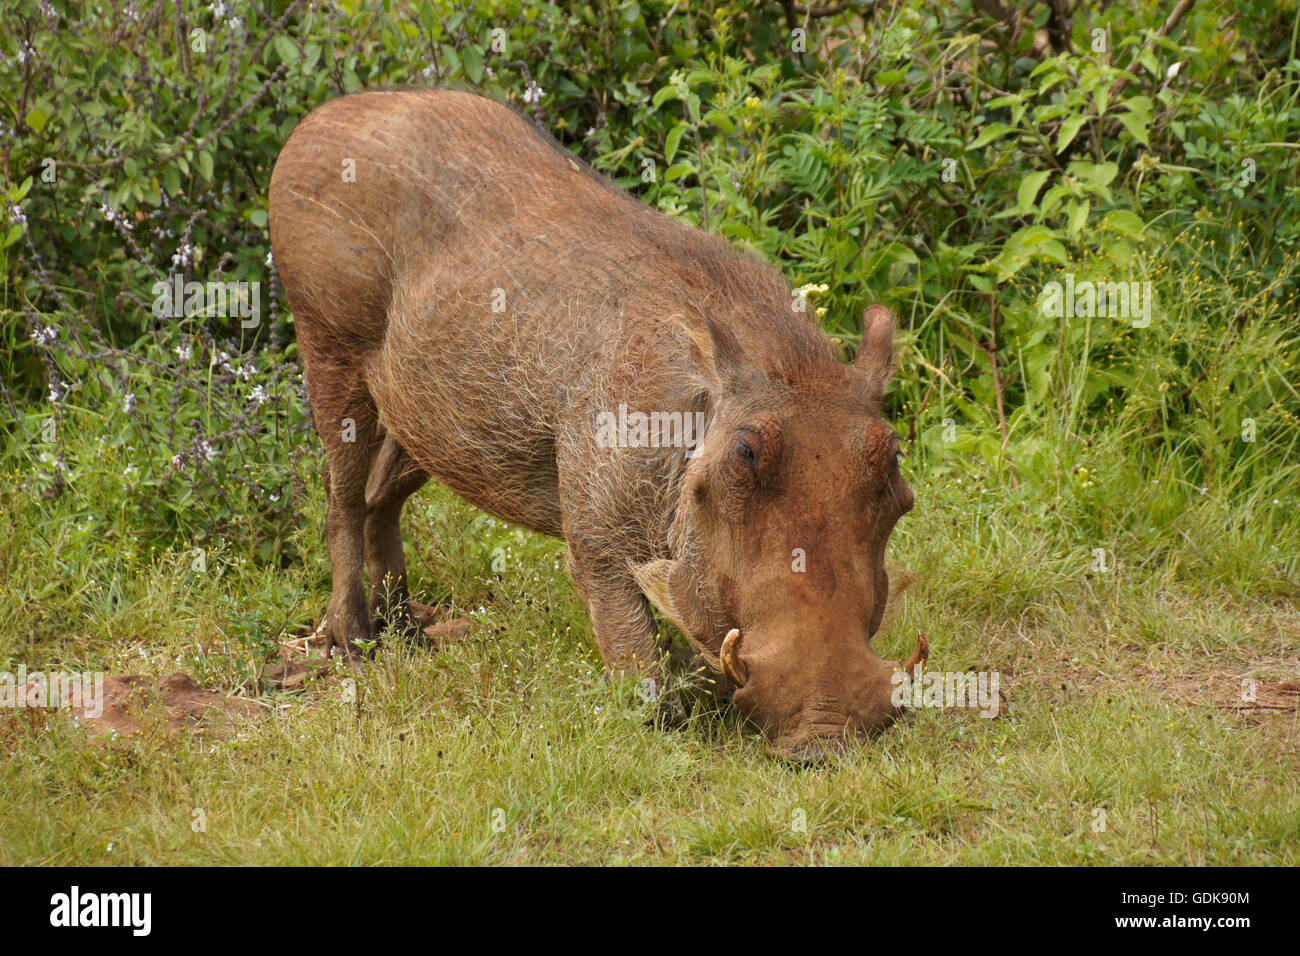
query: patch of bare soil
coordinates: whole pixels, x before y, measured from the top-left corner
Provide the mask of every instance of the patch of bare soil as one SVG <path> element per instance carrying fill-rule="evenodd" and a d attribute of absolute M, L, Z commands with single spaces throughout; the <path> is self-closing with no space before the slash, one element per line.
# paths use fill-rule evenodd
<path fill-rule="evenodd" d="M 1220 709 L 1244 713 L 1253 712 L 1274 712 L 1295 714 L 1300 711 L 1300 681 L 1267 681 L 1247 676 L 1210 672 L 1181 675 L 1160 674 L 1149 670 L 1140 681 L 1145 685 L 1157 689 L 1168 699 L 1191 706 L 1213 706 Z"/>
<path fill-rule="evenodd" d="M 1040 655 L 1021 654 L 1013 666 L 1001 668 L 1004 680 L 1019 671 L 1032 676 L 1021 682 L 1023 688 L 1054 703 L 1108 696 L 1136 688 L 1151 691 L 1171 702 L 1190 707 L 1212 707 L 1260 720 L 1271 715 L 1288 715 L 1293 719 L 1300 717 L 1300 658 L 1288 657 L 1185 670 L 1172 666 L 1164 670 L 1146 661 L 1131 661 L 1127 673 L 1115 673 L 1073 657 L 1054 657 L 1046 660 Z M 1286 675 L 1267 679 L 1254 676 L 1261 673 Z"/>
<path fill-rule="evenodd" d="M 410 609 L 423 635 L 431 644 L 431 649 L 436 651 L 446 646 L 458 643 L 469 635 L 472 625 L 470 619 L 462 617 L 449 617 L 444 609 L 419 603 L 411 602 Z"/>
<path fill-rule="evenodd" d="M 67 709 L 77 723 L 87 728 L 91 737 L 122 737 L 138 734 L 142 725 L 156 719 L 167 735 L 189 732 L 228 732 L 242 720 L 251 720 L 265 715 L 269 710 L 256 701 L 226 695 L 203 688 L 187 675 L 179 672 L 160 679 L 128 675 L 108 677 L 104 679 L 102 700 L 98 708 L 85 701 L 81 706 L 69 705 Z"/>
<path fill-rule="evenodd" d="M 126 675 L 105 677 L 102 696 L 98 702 L 88 699 L 58 708 L 87 730 L 92 741 L 138 735 L 143 728 L 160 728 L 166 737 L 187 733 L 230 733 L 243 721 L 260 719 L 272 712 L 266 701 L 225 694 L 202 687 L 191 676 L 180 672 L 161 678 Z M 331 663 L 324 655 L 321 625 L 303 628 L 294 638 L 281 644 L 277 658 L 262 669 L 256 686 L 284 691 L 299 690 L 331 673 Z M 422 634 L 424 646 L 434 651 L 464 639 L 471 631 L 471 622 L 466 618 L 451 617 L 441 608 L 412 603 L 411 609 Z M 28 722 L 10 721 L 1 730 L 18 733 L 20 724 L 38 732 L 47 725 L 48 716 Z M 35 699 L 36 690 L 34 681 L 20 691 L 24 699 Z"/>

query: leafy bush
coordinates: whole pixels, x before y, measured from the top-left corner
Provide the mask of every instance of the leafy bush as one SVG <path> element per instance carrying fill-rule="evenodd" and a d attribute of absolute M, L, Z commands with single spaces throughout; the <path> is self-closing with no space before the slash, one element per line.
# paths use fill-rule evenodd
<path fill-rule="evenodd" d="M 301 116 L 326 99 L 367 86 L 462 86 L 517 105 L 566 144 L 661 210 L 755 248 L 780 263 L 827 329 L 852 348 L 864 305 L 883 299 L 902 316 L 904 352 L 890 413 L 916 442 L 926 474 L 982 482 L 1047 513 L 1063 495 L 1075 526 L 1106 534 L 1114 500 L 1096 492 L 1102 447 L 1137 471 L 1127 500 L 1145 503 L 1124 525 L 1173 526 L 1202 490 L 1294 505 L 1296 418 L 1295 250 L 1300 218 L 1295 1 L 1238 3 L 1231 14 L 1196 4 L 1175 24 L 1161 5 L 1079 3 L 1064 22 L 1053 4 L 1031 3 L 995 21 L 995 3 L 852 5 L 833 17 L 812 17 L 784 4 L 634 2 L 323 2 L 105 3 L 15 0 L 0 45 L 5 211 L 0 233 L 4 399 L 3 456 L 49 496 L 105 481 L 95 444 L 68 458 L 67 429 L 88 430 L 123 457 L 121 521 L 163 541 L 246 530 L 266 560 L 285 553 L 300 506 L 308 423 L 289 315 L 281 309 L 266 233 L 266 187 L 277 150 Z M 1157 312 L 1145 329 L 1121 319 L 1063 320 L 1043 313 L 1043 287 L 1067 274 L 1103 282 L 1151 281 Z M 251 328 L 216 316 L 180 321 L 153 316 L 154 283 L 170 277 L 261 283 L 264 321 Z"/>

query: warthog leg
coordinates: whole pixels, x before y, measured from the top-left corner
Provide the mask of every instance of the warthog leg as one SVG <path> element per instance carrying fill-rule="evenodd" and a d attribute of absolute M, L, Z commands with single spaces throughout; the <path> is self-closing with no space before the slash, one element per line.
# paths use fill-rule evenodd
<path fill-rule="evenodd" d="M 379 428 L 385 437 L 371 465 L 365 493 L 366 514 L 364 527 L 365 555 L 371 589 L 370 610 L 376 632 L 387 626 L 395 630 L 405 629 L 410 625 L 408 584 L 400 523 L 401 511 L 406 500 L 428 481 L 428 476 L 380 424 Z"/>
<path fill-rule="evenodd" d="M 308 363 L 308 384 L 315 423 L 326 452 L 325 487 L 327 502 L 326 535 L 332 570 L 332 588 L 324 629 L 327 655 L 337 650 L 352 660 L 361 652 L 357 642 L 370 640 L 372 633 L 365 592 L 364 573 L 364 527 L 366 516 L 366 485 L 372 459 L 378 448 L 377 411 L 358 370 L 330 365 L 316 366 Z"/>

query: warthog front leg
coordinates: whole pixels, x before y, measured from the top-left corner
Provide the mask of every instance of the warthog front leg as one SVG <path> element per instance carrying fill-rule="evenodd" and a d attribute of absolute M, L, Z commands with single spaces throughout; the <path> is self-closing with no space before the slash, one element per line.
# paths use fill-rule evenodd
<path fill-rule="evenodd" d="M 660 640 L 657 624 L 650 606 L 626 566 L 602 562 L 587 564 L 570 541 L 569 571 L 586 601 L 592 622 L 595 641 L 605 663 L 607 675 L 612 678 L 633 677 L 639 678 L 643 699 L 657 704 L 660 717 L 673 723 L 683 715 L 682 708 L 675 694 L 668 693 L 671 672 L 669 653 Z"/>

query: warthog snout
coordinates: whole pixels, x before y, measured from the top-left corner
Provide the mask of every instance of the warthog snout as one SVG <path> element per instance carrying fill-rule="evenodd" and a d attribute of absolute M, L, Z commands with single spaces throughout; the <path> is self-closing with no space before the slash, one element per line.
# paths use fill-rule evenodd
<path fill-rule="evenodd" d="M 732 629 L 724 640 L 720 654 L 724 675 L 738 687 L 732 700 L 739 713 L 764 732 L 774 753 L 796 762 L 808 762 L 832 756 L 888 727 L 902 711 L 893 701 L 901 672 L 914 674 L 929 656 L 928 642 L 922 634 L 910 658 L 904 662 L 886 660 L 875 655 L 860 637 L 858 642 L 842 644 L 838 653 L 807 653 L 813 641 L 797 638 L 774 638 L 764 644 L 765 652 L 744 655 L 745 640 L 739 629 Z M 826 648 L 831 642 L 815 642 Z"/>

